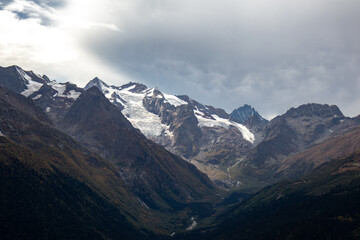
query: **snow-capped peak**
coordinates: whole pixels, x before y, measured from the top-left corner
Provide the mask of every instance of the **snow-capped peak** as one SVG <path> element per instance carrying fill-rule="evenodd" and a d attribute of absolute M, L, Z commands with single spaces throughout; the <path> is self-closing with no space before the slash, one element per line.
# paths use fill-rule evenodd
<path fill-rule="evenodd" d="M 17 66 L 15 66 L 16 69 L 20 76 L 24 81 L 26 83 L 27 83 L 33 79 L 24 71 L 24 70 Z"/>
<path fill-rule="evenodd" d="M 194 111 L 196 118 L 197 116 L 199 126 L 202 127 L 221 127 L 227 129 L 231 128 L 229 127 L 234 127 L 238 129 L 241 133 L 244 139 L 252 143 L 254 143 L 255 139 L 255 137 L 253 133 L 247 128 L 243 125 L 232 121 L 231 120 L 222 118 L 215 114 L 211 114 L 211 118 L 209 118 L 206 114 L 196 109 Z"/>
<path fill-rule="evenodd" d="M 230 120 L 230 115 L 226 113 L 223 109 L 215 108 L 211 106 L 207 106 L 200 103 L 192 99 L 187 96 L 180 96 L 181 99 L 188 102 L 193 105 L 194 109 L 194 113 L 198 121 L 199 127 L 219 127 L 227 129 L 234 127 L 238 129 L 241 133 L 244 139 L 248 141 L 253 144 L 255 140 L 255 136 L 248 128 L 241 124 Z"/>
<path fill-rule="evenodd" d="M 166 102 L 167 102 L 176 107 L 183 105 L 189 104 L 188 103 L 173 95 L 165 94 L 163 94 Z"/>
<path fill-rule="evenodd" d="M 185 105 L 189 104 L 187 102 L 182 100 L 176 96 L 174 95 L 167 94 L 160 92 L 158 88 L 152 88 L 146 90 L 147 97 L 157 98 L 162 99 L 164 99 L 164 102 L 174 106 L 175 107 L 182 106 L 180 105 Z"/>
<path fill-rule="evenodd" d="M 15 67 L 21 78 L 24 82 L 27 88 L 22 92 L 20 93 L 23 95 L 27 97 L 29 96 L 40 89 L 43 84 L 33 80 L 24 70 L 19 67 L 15 66 L 17 67 Z"/>
<path fill-rule="evenodd" d="M 259 121 L 263 122 L 267 122 L 267 120 L 262 117 L 254 108 L 247 104 L 244 105 L 234 110 L 230 115 L 232 120 L 233 120 L 239 123 L 244 123 L 249 119 L 252 117 L 256 117 Z"/>
<path fill-rule="evenodd" d="M 27 97 L 31 96 L 33 100 L 37 100 L 41 98 L 42 94 L 40 90 L 42 86 L 46 85 L 49 86 L 57 92 L 51 97 L 59 97 L 77 99 L 81 93 L 82 90 L 78 89 L 75 84 L 65 83 L 61 83 L 54 81 L 56 80 L 51 81 L 46 75 L 41 76 L 31 71 L 25 71 L 21 68 L 17 66 L 14 66 L 20 78 L 25 85 L 26 88 L 20 93 Z"/>
<path fill-rule="evenodd" d="M 80 95 L 82 93 L 73 89 L 69 90 L 67 84 L 69 83 L 59 83 L 55 81 L 51 81 L 51 82 L 47 84 L 57 92 L 57 93 L 54 94 L 53 97 L 59 97 L 77 99 Z M 33 100 L 35 100 L 34 97 Z"/>
<path fill-rule="evenodd" d="M 155 114 L 150 112 L 144 107 L 143 102 L 144 98 L 153 94 L 155 89 L 149 89 L 139 84 L 135 83 L 131 83 L 118 87 L 114 86 L 110 86 L 98 79 L 94 79 L 86 85 L 85 90 L 94 86 L 98 87 L 109 100 L 116 105 L 120 103 L 123 107 L 122 112 L 127 119 L 131 122 L 134 127 L 139 129 L 145 136 L 150 137 L 155 137 L 159 136 L 163 134 L 170 136 L 171 134 L 168 126 L 162 123 L 160 117 Z"/>
<path fill-rule="evenodd" d="M 103 89 L 106 89 L 110 87 L 104 82 L 97 77 L 96 77 L 88 83 L 84 88 L 84 90 L 86 90 L 94 86 L 95 86 L 101 90 L 99 91 L 103 91 Z"/>
<path fill-rule="evenodd" d="M 191 99 L 186 100 L 176 96 L 160 92 L 158 88 L 147 88 L 145 85 L 137 83 L 129 83 L 119 87 L 115 86 L 109 86 L 104 82 L 97 78 L 95 78 L 86 85 L 85 90 L 94 86 L 98 87 L 109 100 L 116 105 L 120 104 L 123 107 L 122 112 L 127 119 L 147 137 L 152 138 L 166 135 L 171 138 L 173 134 L 170 130 L 169 126 L 163 123 L 160 116 L 149 111 L 144 105 L 143 100 L 146 99 L 163 99 L 163 103 L 167 103 L 176 107 L 183 105 L 188 105 L 190 102 L 194 107 L 194 113 L 198 120 L 198 127 L 221 127 L 227 129 L 233 127 L 239 130 L 243 136 L 244 139 L 252 143 L 254 142 L 255 138 L 253 134 L 243 125 L 229 120 L 229 115 L 221 109 L 217 109 L 210 106 L 205 106 Z"/>

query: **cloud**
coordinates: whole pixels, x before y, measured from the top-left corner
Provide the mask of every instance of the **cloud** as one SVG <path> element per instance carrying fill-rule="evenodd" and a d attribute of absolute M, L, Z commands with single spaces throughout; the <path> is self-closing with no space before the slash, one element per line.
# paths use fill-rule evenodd
<path fill-rule="evenodd" d="M 12 1 L 9 1 L 2 9 L 13 13 L 20 19 L 36 19 L 43 25 L 51 24 L 51 21 L 56 17 L 56 13 L 55 9 L 51 7 L 53 5 L 47 5 L 49 4 L 44 1 L 33 1 L 20 0 L 16 0 Z"/>
<path fill-rule="evenodd" d="M 114 24 L 92 21 L 78 16 L 66 15 L 62 14 L 62 8 L 58 9 L 53 8 L 50 6 L 67 6 L 59 1 L 55 4 L 48 5 L 46 1 L 30 1 L 16 0 L 9 3 L 0 10 L 0 54 L 0 65 L 5 66 L 16 64 L 28 69 L 34 70 L 40 73 L 44 73 L 61 81 L 72 81 L 78 84 L 83 85 L 92 78 L 96 76 L 107 78 L 114 81 L 127 82 L 120 72 L 109 68 L 88 50 L 82 47 L 80 36 L 87 31 L 120 31 Z"/>
<path fill-rule="evenodd" d="M 187 94 L 204 103 L 224 108 L 229 111 L 246 103 L 253 105 L 261 113 L 268 117 L 285 112 L 288 108 L 309 102 L 336 104 L 348 115 L 353 116 L 360 113 L 360 98 L 357 93 L 360 89 L 360 32 L 358 28 L 360 4 L 359 0 L 305 0 L 301 1 L 289 0 L 229 0 L 225 1 L 205 0 L 126 0 L 118 1 L 102 0 L 66 0 L 57 6 L 45 5 L 53 1 L 32 1 L 31 6 L 42 8 L 30 11 L 30 6 L 25 12 L 30 13 L 26 19 L 20 20 L 12 16 L 12 23 L 17 32 L 13 37 L 18 37 L 24 24 L 30 25 L 39 31 L 40 44 L 36 45 L 35 40 L 28 36 L 19 44 L 5 50 L 0 39 L 0 51 L 17 51 L 19 57 L 24 55 L 20 50 L 30 53 L 32 66 L 45 66 L 47 61 L 53 62 L 52 72 L 57 76 L 67 69 L 66 79 L 83 83 L 89 75 L 84 73 L 98 71 L 97 75 L 112 84 L 121 84 L 127 79 L 143 82 L 174 94 Z M 7 35 L 4 25 L 0 23 L 0 35 Z M 15 14 L 14 11 L 6 10 L 0 14 Z M 10 54 L 0 55 L 0 63 L 4 62 L 4 58 Z M 38 56 L 51 56 L 54 61 L 45 57 L 40 61 Z M 56 41 L 56 48 L 46 42 Z M 13 1 L 17 3 L 30 1 Z M 58 63 L 61 68 L 54 67 Z M 9 40 L 8 44 L 15 43 Z"/>
<path fill-rule="evenodd" d="M 360 32 L 356 23 L 360 22 L 360 1 L 350 0 L 341 1 L 332 0 L 294 1 L 276 0 L 272 1 L 258 0 L 237 1 L 231 0 L 221 2 L 212 0 L 182 1 L 135 1 L 129 2 L 126 10 L 120 11 L 116 21 L 123 31 L 121 35 L 113 33 L 100 37 L 92 36 L 87 43 L 89 48 L 114 67 L 121 69 L 131 77 L 174 93 L 186 93 L 204 102 L 230 110 L 245 103 L 250 103 L 266 116 L 285 112 L 288 108 L 309 102 L 338 104 L 348 115 L 357 115 L 360 102 L 358 98 L 360 69 L 356 67 L 360 62 L 360 51 L 358 43 L 360 39 Z"/>

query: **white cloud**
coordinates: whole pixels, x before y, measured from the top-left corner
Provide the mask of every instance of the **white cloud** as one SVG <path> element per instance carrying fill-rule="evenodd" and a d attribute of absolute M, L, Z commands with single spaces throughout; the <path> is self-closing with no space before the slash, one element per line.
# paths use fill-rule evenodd
<path fill-rule="evenodd" d="M 16 0 L 0 11 L 0 65 L 5 66 L 16 64 L 28 69 L 32 69 L 40 73 L 45 73 L 60 80 L 73 81 L 83 85 L 92 78 L 96 76 L 102 77 L 112 81 L 127 82 L 126 78 L 117 72 L 105 65 L 95 56 L 82 46 L 80 39 L 84 31 L 97 31 L 102 29 L 115 31 L 119 31 L 116 25 L 90 21 L 76 16 L 67 15 L 63 16 L 60 11 L 51 8 L 38 5 L 33 2 L 20 0 Z M 28 13 L 27 18 L 19 19 L 15 12 Z M 52 24 L 43 25 L 43 18 L 49 19 Z"/>

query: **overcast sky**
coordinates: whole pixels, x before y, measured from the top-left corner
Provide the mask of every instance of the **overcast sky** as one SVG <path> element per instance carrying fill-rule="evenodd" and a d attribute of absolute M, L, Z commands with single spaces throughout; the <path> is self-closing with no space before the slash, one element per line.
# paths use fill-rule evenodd
<path fill-rule="evenodd" d="M 268 118 L 284 113 L 287 109 L 309 102 L 337 104 L 346 116 L 357 116 L 360 111 L 360 0 L 164 0 L 58 0 L 52 1 L 0 0 L 0 66 L 17 65 L 60 81 L 70 81 L 82 86 L 96 76 L 111 84 L 119 85 L 132 81 L 141 82 L 150 87 L 157 87 L 164 92 L 175 94 L 185 94 L 205 104 L 223 108 L 229 112 L 244 104 L 251 104 L 264 116 Z"/>

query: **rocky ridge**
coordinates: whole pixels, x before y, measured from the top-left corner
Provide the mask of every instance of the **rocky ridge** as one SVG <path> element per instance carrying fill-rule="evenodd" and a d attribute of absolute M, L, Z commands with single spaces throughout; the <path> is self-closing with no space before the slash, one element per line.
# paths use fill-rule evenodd
<path fill-rule="evenodd" d="M 50 80 L 45 76 L 40 76 L 30 71 L 25 71 L 18 67 L 13 66 L 8 68 L 1 68 L 0 74 L 3 78 L 0 84 L 31 98 L 48 116 L 53 123 L 58 126 L 59 122 L 74 103 L 80 94 L 85 90 L 95 86 L 105 95 L 107 99 L 121 111 L 129 122 L 149 139 L 164 146 L 168 150 L 192 163 L 219 185 L 224 187 L 245 186 L 249 184 L 257 183 L 262 186 L 278 180 L 274 175 L 281 162 L 288 157 L 308 149 L 328 139 L 342 135 L 360 124 L 359 118 L 346 118 L 337 107 L 324 104 L 306 104 L 290 109 L 284 114 L 268 121 L 263 118 L 249 104 L 234 110 L 231 115 L 221 109 L 202 104 L 185 95 L 179 96 L 170 95 L 162 92 L 156 88 L 149 88 L 142 84 L 133 82 L 120 86 L 110 86 L 98 78 L 91 80 L 83 90 L 70 83 L 59 83 Z M 15 79 L 16 84 L 12 86 L 11 78 Z"/>
<path fill-rule="evenodd" d="M 148 138 L 162 145 L 172 152 L 183 157 L 193 164 L 215 181 L 219 183 L 229 184 L 228 177 L 227 168 L 237 162 L 246 152 L 250 150 L 255 139 L 251 131 L 241 124 L 230 120 L 230 116 L 224 110 L 204 105 L 186 96 L 176 96 L 163 93 L 156 88 L 147 88 L 145 85 L 137 83 L 131 83 L 118 87 L 109 85 L 96 78 L 86 85 L 84 90 L 94 86 L 98 87 L 111 102 L 117 106 L 121 105 L 122 112 L 126 118 Z"/>
<path fill-rule="evenodd" d="M 342 135 L 359 125 L 355 118 L 349 118 L 344 116 L 337 106 L 324 104 L 313 104 L 305 104 L 298 107 L 289 109 L 285 114 L 278 116 L 270 121 L 257 137 L 261 141 L 248 153 L 244 159 L 231 169 L 234 178 L 246 184 L 251 181 L 252 183 L 267 184 L 275 182 L 281 179 L 275 173 L 281 166 L 286 158 L 304 151 L 317 145 L 329 139 Z M 291 177 L 290 174 L 285 177 Z"/>

